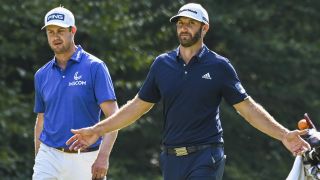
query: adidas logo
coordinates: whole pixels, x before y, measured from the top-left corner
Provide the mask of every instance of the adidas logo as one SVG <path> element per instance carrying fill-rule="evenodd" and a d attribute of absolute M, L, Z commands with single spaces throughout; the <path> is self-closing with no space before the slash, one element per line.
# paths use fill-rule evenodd
<path fill-rule="evenodd" d="M 207 73 L 202 76 L 203 79 L 207 79 L 211 80 L 211 77 L 209 73 Z"/>

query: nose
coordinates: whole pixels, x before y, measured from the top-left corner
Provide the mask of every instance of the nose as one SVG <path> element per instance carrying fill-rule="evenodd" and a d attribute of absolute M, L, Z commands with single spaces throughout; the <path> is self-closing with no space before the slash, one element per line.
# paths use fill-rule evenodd
<path fill-rule="evenodd" d="M 59 41 L 59 38 L 55 36 L 53 37 L 51 37 L 51 43 L 55 44 L 56 43 Z"/>
<path fill-rule="evenodd" d="M 188 25 L 186 24 L 184 24 L 181 29 L 184 31 L 187 31 L 188 29 Z"/>
<path fill-rule="evenodd" d="M 58 33 L 53 33 L 51 37 L 53 41 L 61 39 L 60 38 L 60 37 Z"/>
<path fill-rule="evenodd" d="M 184 25 L 181 25 L 180 29 L 179 27 L 180 31 L 181 32 L 188 32 L 188 28 L 187 24 L 182 24 Z"/>

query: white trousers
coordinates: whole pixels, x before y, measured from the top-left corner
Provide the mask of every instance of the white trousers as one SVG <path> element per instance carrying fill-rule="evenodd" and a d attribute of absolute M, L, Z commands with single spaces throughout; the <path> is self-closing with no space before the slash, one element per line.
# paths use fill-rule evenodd
<path fill-rule="evenodd" d="M 34 172 L 32 179 L 35 180 L 91 180 L 92 178 L 91 167 L 95 160 L 98 154 L 98 151 L 79 153 L 81 154 L 75 153 L 66 153 L 53 148 L 41 143 L 38 154 L 35 159 L 35 164 L 33 168 Z"/>

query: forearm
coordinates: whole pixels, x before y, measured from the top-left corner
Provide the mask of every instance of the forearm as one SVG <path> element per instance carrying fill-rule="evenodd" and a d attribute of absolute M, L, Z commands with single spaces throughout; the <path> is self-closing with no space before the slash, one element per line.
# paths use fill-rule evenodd
<path fill-rule="evenodd" d="M 105 120 L 101 121 L 94 126 L 94 130 L 99 134 L 102 135 L 105 133 L 111 132 L 115 130 L 118 130 L 131 124 L 141 117 L 143 114 L 147 112 L 152 108 L 153 104 L 143 101 L 136 96 L 135 98 L 122 107 L 121 107 L 119 111 L 113 114 Z"/>
<path fill-rule="evenodd" d="M 34 141 L 35 151 L 35 155 L 37 155 L 40 145 L 41 142 L 40 142 L 39 138 L 43 128 L 43 117 L 42 115 L 38 115 L 36 121 L 34 129 Z"/>
<path fill-rule="evenodd" d="M 279 140 L 282 140 L 285 135 L 289 132 L 289 130 L 276 121 L 264 108 L 253 100 L 253 99 L 249 98 L 249 99 L 242 103 L 245 103 L 245 106 L 235 106 L 241 116 L 249 122 L 252 126 L 266 134 L 270 136 Z"/>
<path fill-rule="evenodd" d="M 112 131 L 112 132 L 105 134 L 103 137 L 102 143 L 101 143 L 99 152 L 98 157 L 99 158 L 106 158 L 103 160 L 109 159 L 109 157 L 111 153 L 113 147 L 117 137 L 118 131 Z"/>
<path fill-rule="evenodd" d="M 40 140 L 39 139 L 41 131 L 37 130 L 40 128 L 35 127 L 34 139 L 34 143 L 35 147 L 34 146 L 35 150 L 35 156 L 36 156 L 40 147 Z"/>

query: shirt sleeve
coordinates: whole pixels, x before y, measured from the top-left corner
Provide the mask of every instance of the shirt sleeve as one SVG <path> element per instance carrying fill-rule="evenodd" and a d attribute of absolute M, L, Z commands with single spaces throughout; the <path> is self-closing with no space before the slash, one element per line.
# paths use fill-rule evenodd
<path fill-rule="evenodd" d="M 225 63 L 225 71 L 224 75 L 225 80 L 223 82 L 222 90 L 222 94 L 224 98 L 229 104 L 233 105 L 238 103 L 244 100 L 248 97 L 248 95 L 242 85 L 234 68 L 230 62 L 229 61 Z"/>
<path fill-rule="evenodd" d="M 97 69 L 94 78 L 94 89 L 96 100 L 99 106 L 102 102 L 110 100 L 116 101 L 116 97 L 112 81 L 109 71 L 105 63 L 101 62 L 102 63 L 98 63 Z"/>
<path fill-rule="evenodd" d="M 140 90 L 138 93 L 139 98 L 147 102 L 154 103 L 160 102 L 161 96 L 159 89 L 157 85 L 156 76 L 156 70 L 159 65 L 157 62 L 157 60 L 155 60 L 153 64 L 152 64 L 149 72 L 148 73 L 147 77 L 144 82 L 144 83 L 140 89 Z"/>
<path fill-rule="evenodd" d="M 35 98 L 34 111 L 36 113 L 43 113 L 45 111 L 45 107 L 41 92 L 40 83 L 41 85 L 40 81 L 39 74 L 35 73 L 37 74 L 34 77 L 34 84 L 35 92 L 35 96 L 34 100 Z"/>

